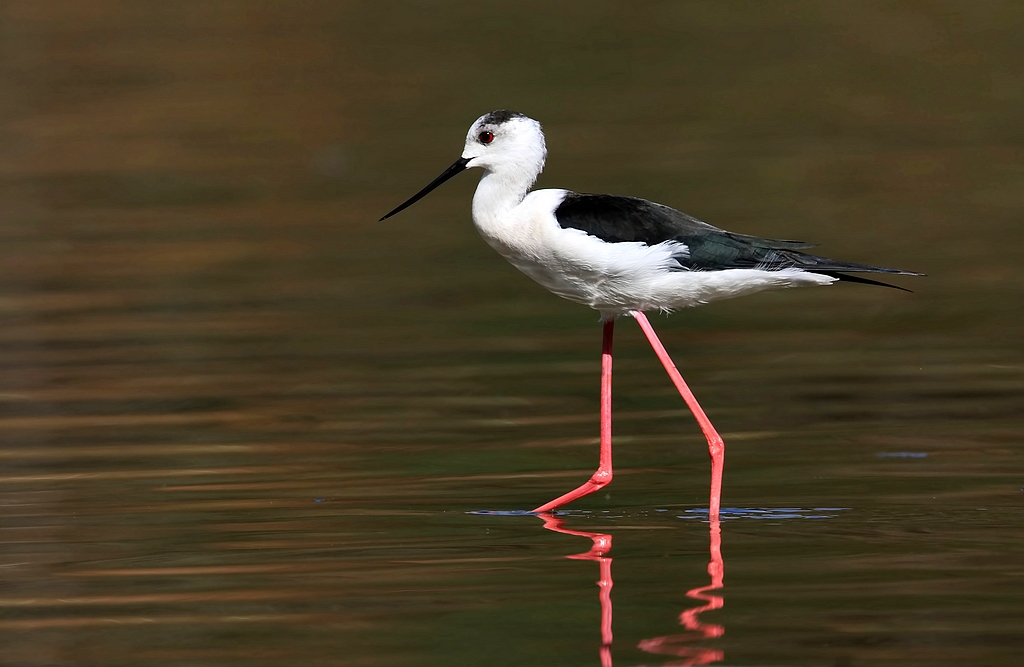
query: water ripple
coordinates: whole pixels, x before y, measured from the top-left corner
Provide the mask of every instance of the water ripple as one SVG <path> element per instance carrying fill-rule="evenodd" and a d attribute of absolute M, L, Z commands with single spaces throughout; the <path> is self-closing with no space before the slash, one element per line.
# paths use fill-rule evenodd
<path fill-rule="evenodd" d="M 721 508 L 720 513 L 721 520 L 738 519 L 816 519 L 834 518 L 837 512 L 844 511 L 851 508 L 827 507 L 815 508 Z M 708 516 L 708 509 L 688 509 L 683 515 L 676 515 L 681 519 L 701 519 L 706 520 Z"/>

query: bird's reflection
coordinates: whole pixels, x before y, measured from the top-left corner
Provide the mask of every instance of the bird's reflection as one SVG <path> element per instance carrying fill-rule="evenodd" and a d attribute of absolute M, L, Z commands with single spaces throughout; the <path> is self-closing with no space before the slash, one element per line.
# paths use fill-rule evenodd
<path fill-rule="evenodd" d="M 695 642 L 722 636 L 725 631 L 723 625 L 702 623 L 698 616 L 703 612 L 722 608 L 724 604 L 723 598 L 710 592 L 723 588 L 724 564 L 721 548 L 721 536 L 720 521 L 710 521 L 710 558 L 707 569 L 710 577 L 710 584 L 688 590 L 686 596 L 704 604 L 681 612 L 679 619 L 686 632 L 642 640 L 637 647 L 648 653 L 677 657 L 683 660 L 667 663 L 662 667 L 686 667 L 710 664 L 724 660 L 724 652 L 720 650 L 690 645 Z M 565 556 L 570 559 L 597 561 L 601 572 L 598 582 L 601 611 L 601 637 L 600 658 L 602 667 L 612 667 L 611 645 L 613 640 L 611 591 L 613 584 L 611 565 L 613 558 L 607 555 L 612 546 L 612 535 L 603 533 L 576 530 L 565 527 L 563 518 L 549 513 L 540 513 L 539 517 L 544 521 L 544 528 L 564 534 L 590 538 L 593 544 L 588 552 Z"/>

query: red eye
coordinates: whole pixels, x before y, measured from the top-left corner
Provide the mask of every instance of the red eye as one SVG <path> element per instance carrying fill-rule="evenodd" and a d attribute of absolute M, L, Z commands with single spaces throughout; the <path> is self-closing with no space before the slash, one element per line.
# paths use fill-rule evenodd
<path fill-rule="evenodd" d="M 491 132 L 485 131 L 479 134 L 478 138 L 480 142 L 484 144 L 488 144 L 492 142 L 494 138 L 494 136 Z"/>

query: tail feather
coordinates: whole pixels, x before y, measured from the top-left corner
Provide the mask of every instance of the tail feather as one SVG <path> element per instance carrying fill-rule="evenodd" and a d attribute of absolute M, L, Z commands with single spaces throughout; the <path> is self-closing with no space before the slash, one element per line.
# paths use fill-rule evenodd
<path fill-rule="evenodd" d="M 799 252 L 789 252 L 783 251 L 778 254 L 783 255 L 792 262 L 795 267 L 814 272 L 823 273 L 835 272 L 858 273 L 881 273 L 899 275 L 923 276 L 924 274 L 905 270 L 846 262 Z"/>
<path fill-rule="evenodd" d="M 832 277 L 842 282 L 847 282 L 879 286 L 891 288 L 912 293 L 912 290 L 899 286 L 858 276 L 844 274 L 834 271 L 813 271 L 811 272 Z M 900 271 L 899 274 L 914 275 L 922 275 L 924 274 L 905 272 Z M 895 270 L 890 272 L 896 272 Z"/>

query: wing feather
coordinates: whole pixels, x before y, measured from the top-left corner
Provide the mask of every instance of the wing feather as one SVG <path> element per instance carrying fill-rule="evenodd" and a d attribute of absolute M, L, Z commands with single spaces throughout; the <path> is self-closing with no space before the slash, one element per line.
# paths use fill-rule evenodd
<path fill-rule="evenodd" d="M 831 275 L 838 271 L 858 273 L 880 273 L 910 275 L 924 275 L 909 271 L 840 261 L 799 252 L 815 245 L 798 241 L 770 239 L 728 232 L 667 206 L 637 198 L 609 195 L 568 193 L 554 212 L 561 228 L 577 229 L 609 243 L 642 242 L 651 246 L 671 240 L 685 245 L 687 252 L 677 257 L 680 270 L 695 270 L 712 271 L 742 268 L 746 269 L 777 270 L 794 268 Z"/>

